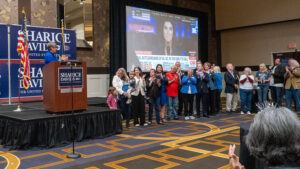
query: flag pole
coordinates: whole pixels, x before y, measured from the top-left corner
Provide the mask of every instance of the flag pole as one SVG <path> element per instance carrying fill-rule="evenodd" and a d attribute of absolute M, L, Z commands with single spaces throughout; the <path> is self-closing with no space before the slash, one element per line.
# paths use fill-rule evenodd
<path fill-rule="evenodd" d="M 18 82 L 18 104 L 17 109 L 14 110 L 14 112 L 22 112 L 23 111 L 20 104 L 20 78 L 21 72 L 20 74 L 21 71 L 19 71 Z M 20 70 L 21 70 L 21 62 L 20 60 L 19 69 Z"/>
<path fill-rule="evenodd" d="M 20 101 L 20 87 L 21 83 L 20 85 L 21 70 L 21 60 L 20 58 L 19 68 L 18 83 L 18 104 L 17 109 L 13 110 L 15 112 L 21 112 L 23 111 L 20 104 L 21 104 Z M 24 24 L 25 30 L 25 36 L 24 34 L 25 41 L 25 45 L 27 42 L 27 32 L 26 21 L 26 17 L 24 7 L 22 11 L 22 12 L 24 15 L 24 20 L 25 26 Z"/>

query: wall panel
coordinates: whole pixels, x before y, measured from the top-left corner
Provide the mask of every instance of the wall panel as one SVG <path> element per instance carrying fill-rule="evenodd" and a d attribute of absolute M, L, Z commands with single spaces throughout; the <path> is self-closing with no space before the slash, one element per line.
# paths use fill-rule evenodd
<path fill-rule="evenodd" d="M 300 9 L 299 11 L 300 4 L 300 0 L 215 0 L 216 27 L 217 30 L 227 29 L 252 25 L 284 21 L 289 20 L 300 19 Z"/>
<path fill-rule="evenodd" d="M 271 64 L 271 52 L 293 51 L 287 48 L 289 43 L 296 43 L 299 47 L 300 43 L 300 21 L 294 21 L 290 22 L 280 23 L 267 25 L 231 30 L 221 32 L 222 67 L 226 65 L 226 63 L 231 62 L 238 66 L 250 66 L 257 65 L 263 62 L 267 64 Z"/>

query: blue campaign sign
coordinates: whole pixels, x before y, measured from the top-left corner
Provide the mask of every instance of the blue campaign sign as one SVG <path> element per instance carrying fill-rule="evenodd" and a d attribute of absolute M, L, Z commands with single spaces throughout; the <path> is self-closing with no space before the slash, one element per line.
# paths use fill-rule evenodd
<path fill-rule="evenodd" d="M 6 63 L 0 63 L 0 98 L 8 98 L 8 89 L 9 91 L 8 84 L 8 64 Z"/>
<path fill-rule="evenodd" d="M 39 59 L 43 60 L 46 52 L 47 52 L 47 43 L 50 42 L 54 42 L 56 43 L 58 48 L 57 50 L 56 57 L 60 56 L 62 53 L 61 54 L 62 44 L 62 34 L 61 29 L 53 28 L 33 27 L 29 26 L 27 27 L 28 37 L 28 47 L 30 59 Z M 76 60 L 76 36 L 75 31 L 71 30 L 65 30 L 64 32 L 65 48 L 65 54 L 68 56 L 69 60 Z M 19 59 L 18 53 L 16 52 L 18 39 L 18 32 L 21 28 L 21 26 L 17 25 L 12 25 L 11 28 L 11 58 L 14 59 Z"/>
<path fill-rule="evenodd" d="M 8 59 L 8 34 L 7 25 L 1 25 L 0 23 L 0 59 Z"/>
<path fill-rule="evenodd" d="M 58 78 L 59 76 L 58 83 L 58 87 L 62 94 L 63 93 L 68 93 L 72 91 L 71 89 L 73 86 L 73 92 L 81 92 L 83 87 L 83 69 L 82 67 L 78 68 L 76 67 L 72 68 L 68 67 L 58 68 Z"/>
<path fill-rule="evenodd" d="M 11 64 L 11 84 L 12 90 L 11 88 L 12 93 L 12 97 L 18 97 L 18 87 L 20 84 L 20 96 L 23 97 L 42 96 L 43 94 L 43 85 L 42 87 L 43 81 L 43 74 L 42 69 L 44 65 L 43 63 L 39 64 L 31 64 L 30 67 L 30 74 L 31 78 L 30 82 L 30 86 L 28 90 L 25 89 L 23 85 L 23 75 L 22 77 L 23 71 L 23 67 L 21 67 L 20 69 L 19 64 Z M 21 71 L 21 74 L 18 73 Z M 20 74 L 20 78 L 19 80 L 19 76 Z"/>

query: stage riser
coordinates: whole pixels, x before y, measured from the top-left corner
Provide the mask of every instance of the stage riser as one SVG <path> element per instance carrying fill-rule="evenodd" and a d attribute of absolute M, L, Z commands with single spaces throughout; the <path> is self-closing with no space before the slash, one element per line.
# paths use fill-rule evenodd
<path fill-rule="evenodd" d="M 82 141 L 86 139 L 101 138 L 107 137 L 112 135 L 117 134 L 122 132 L 122 122 L 120 112 L 113 110 L 113 111 L 106 109 L 106 111 L 90 112 L 80 113 L 80 114 L 57 116 L 50 118 L 31 120 L 15 120 L 10 118 L 4 117 L 0 115 L 0 144 L 11 149 L 28 149 L 33 147 L 50 148 L 65 145 L 70 143 L 73 139 L 73 133 L 74 133 L 76 141 Z"/>

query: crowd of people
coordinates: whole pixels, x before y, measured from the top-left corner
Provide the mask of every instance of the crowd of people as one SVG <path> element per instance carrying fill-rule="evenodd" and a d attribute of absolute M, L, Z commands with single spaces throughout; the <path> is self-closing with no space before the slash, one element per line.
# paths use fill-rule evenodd
<path fill-rule="evenodd" d="M 113 86 L 109 88 L 107 103 L 111 109 L 120 109 L 123 117 L 126 118 L 126 127 L 130 127 L 129 122 L 133 116 L 135 126 L 145 126 L 152 124 L 153 114 L 155 110 L 155 119 L 157 124 L 162 124 L 172 119 L 178 120 L 180 115 L 184 115 L 184 120 L 199 118 L 202 116 L 208 118 L 217 114 L 222 111 L 221 97 L 223 77 L 219 66 L 206 62 L 202 64 L 201 61 L 197 61 L 196 69 L 192 70 L 183 71 L 179 62 L 172 66 L 170 71 L 165 73 L 161 64 L 157 64 L 156 69 L 151 69 L 148 78 L 142 71 L 140 67 L 135 67 L 133 71 L 129 72 L 129 76 L 124 68 L 119 68 L 113 78 L 112 82 Z M 249 67 L 246 67 L 241 76 L 235 69 L 234 65 L 229 62 L 226 66 L 227 71 L 224 75 L 226 99 L 226 112 L 236 112 L 239 99 L 241 103 L 240 114 L 259 112 L 268 100 L 268 91 L 271 91 L 272 101 L 276 106 L 282 106 L 283 95 L 285 95 L 286 108 L 292 109 L 292 100 L 294 100 L 296 111 L 300 112 L 300 70 L 299 63 L 294 59 L 290 59 L 286 67 L 282 66 L 280 59 L 276 59 L 273 67 L 269 69 L 263 63 L 259 65 L 259 71 L 254 75 Z M 149 111 L 148 122 L 146 122 L 145 115 L 145 105 L 149 104 Z"/>

